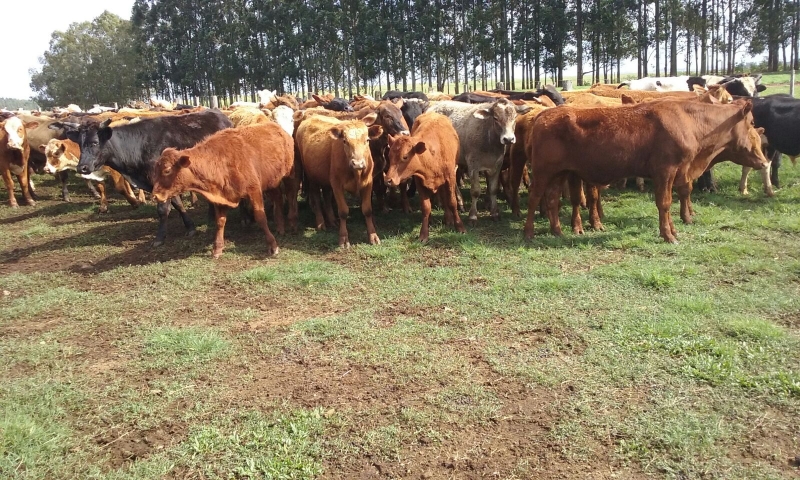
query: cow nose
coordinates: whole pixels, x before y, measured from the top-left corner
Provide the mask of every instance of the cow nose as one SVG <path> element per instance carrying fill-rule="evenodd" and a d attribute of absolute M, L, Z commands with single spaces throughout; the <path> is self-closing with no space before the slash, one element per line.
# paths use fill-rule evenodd
<path fill-rule="evenodd" d="M 400 132 L 400 135 L 409 136 L 410 136 L 410 132 L 408 130 L 404 130 Z"/>
<path fill-rule="evenodd" d="M 88 166 L 86 165 L 80 165 L 77 170 L 78 170 L 79 173 L 84 174 L 89 174 L 90 172 L 90 170 Z"/>
<path fill-rule="evenodd" d="M 394 186 L 394 183 L 392 178 L 385 174 L 384 175 L 384 181 L 387 186 L 392 187 Z"/>
<path fill-rule="evenodd" d="M 351 160 L 350 164 L 352 169 L 357 170 L 361 170 L 365 168 L 366 166 L 366 161 L 364 160 L 357 160 L 353 159 L 355 160 Z"/>
<path fill-rule="evenodd" d="M 516 139 L 514 135 L 510 136 L 504 136 L 502 139 L 502 144 L 507 145 L 515 143 Z"/>

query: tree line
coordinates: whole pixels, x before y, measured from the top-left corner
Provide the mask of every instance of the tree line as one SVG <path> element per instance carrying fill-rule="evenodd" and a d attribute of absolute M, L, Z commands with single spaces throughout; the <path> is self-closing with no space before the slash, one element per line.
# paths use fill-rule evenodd
<path fill-rule="evenodd" d="M 194 98 L 251 96 L 263 88 L 300 93 L 332 91 L 341 96 L 397 88 L 404 90 L 488 89 L 498 80 L 510 87 L 529 89 L 544 83 L 561 84 L 566 67 L 577 66 L 577 84 L 621 81 L 622 60 L 635 60 L 638 76 L 733 73 L 745 53 L 766 56 L 765 70 L 774 71 L 798 64 L 790 46 L 797 43 L 800 9 L 797 0 L 433 0 L 422 2 L 407 0 L 135 0 L 130 22 L 106 12 L 92 22 L 73 24 L 67 32 L 55 32 L 39 72 L 33 72 L 31 85 L 41 102 L 104 101 L 157 95 L 188 103 Z"/>

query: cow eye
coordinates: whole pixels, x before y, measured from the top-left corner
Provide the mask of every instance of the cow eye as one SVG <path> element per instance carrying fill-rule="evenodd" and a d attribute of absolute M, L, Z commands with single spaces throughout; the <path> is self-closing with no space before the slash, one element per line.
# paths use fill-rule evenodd
<path fill-rule="evenodd" d="M 99 144 L 99 142 L 95 141 L 94 140 L 91 144 L 91 146 L 98 146 Z"/>

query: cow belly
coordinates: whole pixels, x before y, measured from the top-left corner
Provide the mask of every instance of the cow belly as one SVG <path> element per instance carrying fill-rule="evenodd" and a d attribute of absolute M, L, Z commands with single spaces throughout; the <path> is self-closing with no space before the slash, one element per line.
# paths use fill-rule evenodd
<path fill-rule="evenodd" d="M 18 176 L 22 174 L 23 170 L 22 166 L 18 165 L 11 163 L 13 164 L 9 164 L 9 168 L 12 173 L 13 174 Z"/>

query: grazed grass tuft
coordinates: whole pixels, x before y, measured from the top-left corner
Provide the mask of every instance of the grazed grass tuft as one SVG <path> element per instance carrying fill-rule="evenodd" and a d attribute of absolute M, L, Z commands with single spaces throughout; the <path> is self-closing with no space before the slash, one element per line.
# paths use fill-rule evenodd
<path fill-rule="evenodd" d="M 165 366 L 176 367 L 182 367 L 200 364 L 225 356 L 231 351 L 231 343 L 215 330 L 192 327 L 177 328 L 173 327 L 162 327 L 149 332 L 144 341 L 144 356 L 145 364 L 153 368 L 160 368 Z"/>

